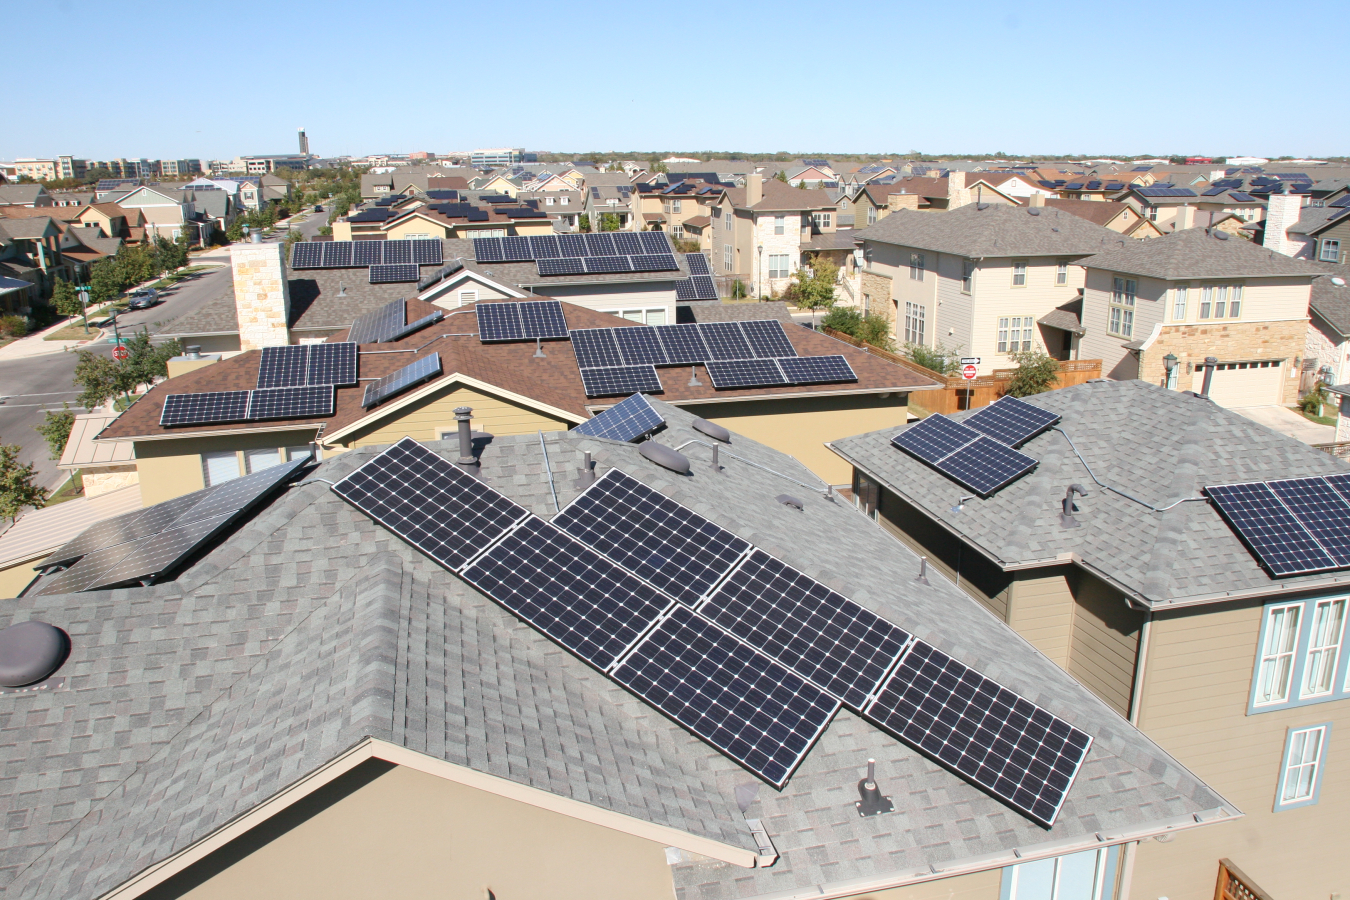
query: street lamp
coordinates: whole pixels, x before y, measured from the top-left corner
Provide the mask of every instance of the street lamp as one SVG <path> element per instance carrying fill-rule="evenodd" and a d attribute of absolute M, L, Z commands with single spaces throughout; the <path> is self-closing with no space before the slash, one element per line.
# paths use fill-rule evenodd
<path fill-rule="evenodd" d="M 1173 353 L 1170 352 L 1164 356 L 1163 361 L 1166 373 L 1166 385 L 1168 390 L 1174 390 L 1176 386 L 1176 373 L 1179 360 Z"/>
<path fill-rule="evenodd" d="M 756 288 L 756 298 L 763 293 L 762 283 L 763 277 L 763 262 L 762 260 L 764 248 L 762 243 L 758 245 L 758 264 L 757 275 L 755 284 Z"/>

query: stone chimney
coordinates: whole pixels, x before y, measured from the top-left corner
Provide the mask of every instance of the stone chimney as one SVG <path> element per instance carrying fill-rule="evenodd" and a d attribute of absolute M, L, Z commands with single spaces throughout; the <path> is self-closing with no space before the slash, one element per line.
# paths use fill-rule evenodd
<path fill-rule="evenodd" d="M 969 205 L 972 201 L 971 192 L 966 186 L 966 172 L 953 170 L 949 172 L 947 183 L 947 191 L 948 209 L 954 209 L 965 205 Z"/>
<path fill-rule="evenodd" d="M 887 196 L 887 208 L 893 211 L 904 209 L 917 210 L 919 205 L 919 197 L 917 194 L 899 193 L 892 193 Z"/>
<path fill-rule="evenodd" d="M 1034 193 L 1029 196 L 1027 205 L 1030 207 L 1044 207 L 1045 203 L 1045 195 L 1038 193 Z"/>
<path fill-rule="evenodd" d="M 759 202 L 763 198 L 762 182 L 763 176 L 759 174 L 749 174 L 746 178 L 746 206 L 753 206 Z"/>
<path fill-rule="evenodd" d="M 290 298 L 284 263 L 284 243 L 240 243 L 231 246 L 231 261 L 241 349 L 247 350 L 270 346 L 284 346 L 290 343 L 288 325 Z"/>
<path fill-rule="evenodd" d="M 1270 194 L 1268 200 L 1267 213 L 1264 225 L 1263 246 L 1288 256 L 1294 256 L 1301 248 L 1301 243 L 1288 240 L 1287 230 L 1299 221 L 1302 207 L 1302 196 L 1293 194 Z"/>

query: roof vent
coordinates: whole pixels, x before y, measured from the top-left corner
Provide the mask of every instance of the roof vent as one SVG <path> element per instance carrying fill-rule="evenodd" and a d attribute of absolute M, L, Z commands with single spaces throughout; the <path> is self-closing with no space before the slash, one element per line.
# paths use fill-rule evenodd
<path fill-rule="evenodd" d="M 1032 216 L 1037 216 L 1037 217 L 1041 215 L 1041 209 L 1036 207 L 1027 207 L 1027 213 Z"/>
<path fill-rule="evenodd" d="M 730 443 L 730 433 L 727 428 L 702 418 L 696 418 L 692 424 L 694 429 L 716 440 L 726 443 Z"/>
<path fill-rule="evenodd" d="M 860 801 L 854 801 L 860 817 L 870 817 L 885 813 L 892 812 L 894 808 L 891 798 L 882 795 L 875 780 L 875 759 L 868 758 L 867 776 L 858 783 Z"/>
<path fill-rule="evenodd" d="M 780 494 L 775 498 L 778 503 L 800 510 L 804 510 L 804 501 L 792 495 L 784 494 Z"/>
<path fill-rule="evenodd" d="M 1067 487 L 1065 496 L 1062 502 L 1061 523 L 1062 528 L 1077 528 L 1082 526 L 1074 519 L 1073 514 L 1078 508 L 1073 499 L 1075 494 L 1084 497 L 1089 496 L 1088 491 L 1080 484 L 1075 483 Z"/>
<path fill-rule="evenodd" d="M 990 206 L 990 204 L 982 203 L 976 205 L 977 211 L 982 211 L 988 209 Z"/>
<path fill-rule="evenodd" d="M 62 629 L 43 622 L 33 620 L 9 626 L 0 632 L 0 687 L 20 687 L 44 681 L 56 672 L 66 660 L 70 649 L 70 639 Z"/>
<path fill-rule="evenodd" d="M 680 474 L 688 474 L 690 470 L 689 460 L 682 454 L 669 447 L 654 441 L 647 441 L 639 445 L 639 453 L 649 460 L 663 467 Z"/>
<path fill-rule="evenodd" d="M 201 359 L 201 349 L 200 345 L 187 345 L 185 348 L 185 359 L 196 360 Z"/>
<path fill-rule="evenodd" d="M 1346 286 L 1346 281 L 1342 278 L 1338 276 L 1333 276 L 1331 279 L 1331 283 L 1336 286 Z"/>
<path fill-rule="evenodd" d="M 1215 238 L 1219 240 L 1225 241 L 1229 239 L 1229 234 L 1221 230 L 1215 229 L 1212 233 Z"/>

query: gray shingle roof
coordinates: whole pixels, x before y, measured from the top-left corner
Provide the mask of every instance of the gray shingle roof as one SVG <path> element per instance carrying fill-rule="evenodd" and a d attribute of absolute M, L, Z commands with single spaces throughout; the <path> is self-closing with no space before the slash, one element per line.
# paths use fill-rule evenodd
<path fill-rule="evenodd" d="M 1333 207 L 1307 207 L 1302 210 L 1299 221 L 1287 229 L 1289 233 L 1313 235 L 1336 220 L 1350 214 L 1350 209 Z"/>
<path fill-rule="evenodd" d="M 1197 227 L 1146 240 L 1117 239 L 1113 248 L 1079 261 L 1081 266 L 1163 279 L 1218 278 L 1241 278 L 1298 275 L 1313 276 L 1319 272 L 1305 261 L 1293 259 L 1232 235 L 1226 240 L 1214 237 L 1207 229 Z"/>
<path fill-rule="evenodd" d="M 1350 284 L 1350 271 L 1344 265 L 1309 261 L 1312 265 L 1324 271 L 1324 276 L 1313 279 L 1310 300 L 1310 308 L 1315 312 L 1344 338 L 1350 338 Z M 1338 285 L 1332 279 L 1337 278 L 1342 282 Z"/>
<path fill-rule="evenodd" d="M 1074 215 L 1058 210 L 1041 208 L 1038 215 L 1031 215 L 1028 208 L 989 203 L 983 210 L 974 203 L 951 210 L 938 212 L 897 210 L 874 225 L 854 232 L 858 240 L 869 240 L 968 257 L 1079 256 L 1100 252 L 1120 239 L 1119 234 Z"/>
<path fill-rule="evenodd" d="M 315 482 L 284 495 L 175 582 L 153 587 L 8 601 L 0 625 L 37 616 L 69 630 L 74 644 L 63 691 L 5 697 L 0 739 L 10 750 L 0 764 L 0 802 L 7 830 L 0 854 L 0 880 L 11 897 L 95 897 L 210 833 L 370 735 L 482 772 L 749 850 L 754 846 L 736 805 L 736 787 L 753 781 L 744 771 L 412 550 Z M 1094 746 L 1053 830 L 1043 830 L 849 713 L 840 713 L 781 794 L 762 787 L 744 815 L 763 820 L 782 857 L 768 870 L 702 861 L 674 866 L 676 890 L 682 898 L 747 897 L 862 878 L 908 879 L 960 860 L 1058 842 L 1096 844 L 1098 833 L 1116 837 L 1217 808 L 1225 801 L 957 588 L 930 572 L 930 585 L 916 584 L 917 557 L 848 505 L 809 494 L 802 512 L 775 502 L 786 482 L 723 454 L 724 474 L 708 474 L 704 447 L 693 446 L 694 475 L 681 478 L 645 462 L 631 446 L 560 433 L 547 438 L 560 503 L 577 495 L 571 479 L 589 449 L 601 473 L 616 465 L 1093 734 Z M 538 515 L 555 511 L 537 436 L 494 439 L 483 453 L 484 478 Z M 863 820 L 853 811 L 854 786 L 868 756 L 877 758 L 883 790 L 897 799 L 895 814 Z M 737 436 L 731 448 L 738 455 L 811 484 L 816 478 L 789 457 Z M 671 426 L 659 438 L 671 446 L 700 438 L 687 412 L 656 402 Z M 363 448 L 326 461 L 313 476 L 335 481 L 377 451 Z"/>
<path fill-rule="evenodd" d="M 957 498 L 970 492 L 890 444 L 897 428 L 833 442 L 835 451 L 1001 565 L 1053 564 L 1072 552 L 1085 568 L 1109 580 L 1138 600 L 1156 605 L 1220 600 L 1333 583 L 1350 584 L 1350 572 L 1271 579 L 1208 502 L 1184 502 L 1161 514 L 1098 486 L 1061 433 L 1049 430 L 1020 448 L 1040 462 L 1035 471 L 985 499 L 968 500 L 960 513 L 950 512 Z M 1061 426 L 1099 479 L 1158 508 L 1196 496 L 1208 485 L 1347 472 L 1346 463 L 1203 399 L 1137 381 L 1101 381 L 1029 397 L 1026 402 L 1061 414 Z M 1085 484 L 1092 496 L 1079 500 L 1078 529 L 1062 529 L 1058 514 L 1067 485 Z"/>

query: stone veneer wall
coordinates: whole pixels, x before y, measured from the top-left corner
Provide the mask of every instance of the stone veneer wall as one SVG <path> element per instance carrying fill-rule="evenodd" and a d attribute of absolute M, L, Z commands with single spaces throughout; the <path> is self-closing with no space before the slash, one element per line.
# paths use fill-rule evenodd
<path fill-rule="evenodd" d="M 82 472 L 82 481 L 85 497 L 90 498 L 139 483 L 139 474 L 135 464 L 117 466 L 103 467 Z"/>
<path fill-rule="evenodd" d="M 284 265 L 284 245 L 280 243 L 243 243 L 231 246 L 231 261 L 233 272 L 235 298 L 240 338 L 240 349 L 245 351 L 270 346 L 284 346 L 290 343 L 288 324 L 290 300 Z"/>
<path fill-rule="evenodd" d="M 1222 362 L 1250 360 L 1283 359 L 1284 405 L 1293 405 L 1298 399 L 1299 377 L 1288 377 L 1296 359 L 1302 360 L 1307 342 L 1308 319 L 1288 321 L 1164 326 L 1156 340 L 1141 354 L 1139 379 L 1157 385 L 1165 385 L 1165 369 L 1163 358 L 1170 352 L 1178 358 L 1179 374 L 1176 385 L 1179 390 L 1190 390 L 1191 378 L 1186 365 L 1201 366 L 1206 356 L 1214 356 Z"/>

